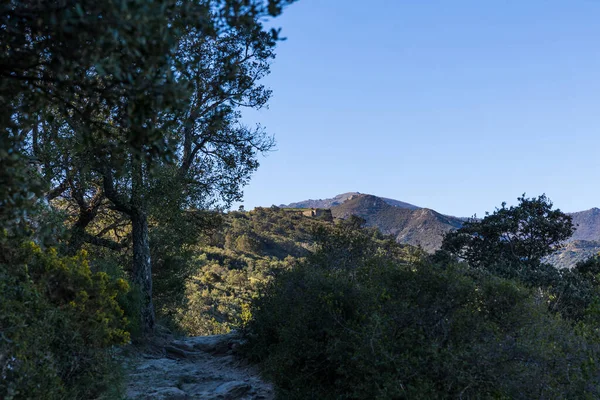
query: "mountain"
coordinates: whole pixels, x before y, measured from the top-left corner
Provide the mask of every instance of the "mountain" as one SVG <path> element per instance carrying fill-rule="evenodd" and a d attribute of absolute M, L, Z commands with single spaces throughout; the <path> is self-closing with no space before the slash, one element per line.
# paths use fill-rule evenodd
<path fill-rule="evenodd" d="M 543 260 L 559 268 L 570 268 L 576 265 L 578 262 L 583 261 L 591 257 L 600 252 L 600 241 L 572 240 L 564 244 L 566 246 Z"/>
<path fill-rule="evenodd" d="M 346 193 L 340 194 L 332 198 L 315 200 L 311 199 L 279 206 L 283 208 L 330 208 L 337 206 L 354 197 L 364 195 L 358 192 L 350 192 Z M 420 207 L 404 202 L 392 199 L 378 197 L 391 206 L 408 209 L 419 209 Z"/>
<path fill-rule="evenodd" d="M 462 224 L 462 219 L 443 215 L 433 210 L 425 208 L 404 208 L 392 205 L 385 199 L 370 195 L 358 194 L 352 196 L 343 203 L 331 207 L 332 215 L 336 218 L 347 218 L 351 215 L 355 215 L 365 219 L 367 226 L 377 227 L 382 233 L 394 236 L 399 243 L 409 244 L 422 247 L 426 251 L 433 252 L 441 246 L 443 236 L 446 232 L 460 228 Z"/>
<path fill-rule="evenodd" d="M 573 222 L 577 229 L 571 239 L 573 241 L 577 240 L 594 241 L 600 241 L 600 208 L 593 208 L 580 212 L 570 213 L 573 219 Z"/>
<path fill-rule="evenodd" d="M 419 245 L 427 251 L 432 252 L 438 249 L 441 245 L 443 235 L 447 232 L 461 227 L 465 219 L 443 215 L 431 209 L 421 208 L 411 204 L 396 200 L 355 192 L 349 192 L 341 194 L 329 199 L 315 200 L 307 200 L 290 204 L 282 207 L 293 208 L 329 208 L 335 218 L 347 218 L 351 215 L 356 215 L 365 219 L 367 226 L 376 227 L 386 234 L 394 235 L 399 243 Z M 559 267 L 572 267 L 578 262 L 600 252 L 600 208 L 593 208 L 585 211 L 571 213 L 576 230 L 563 249 L 550 256 L 545 260 Z"/>
<path fill-rule="evenodd" d="M 578 262 L 582 261 L 600 252 L 600 209 L 595 208 L 584 211 L 569 213 L 573 219 L 573 223 L 576 228 L 575 232 L 565 245 L 566 246 L 550 256 L 546 258 L 546 261 L 560 268 L 569 267 L 573 266 Z"/>

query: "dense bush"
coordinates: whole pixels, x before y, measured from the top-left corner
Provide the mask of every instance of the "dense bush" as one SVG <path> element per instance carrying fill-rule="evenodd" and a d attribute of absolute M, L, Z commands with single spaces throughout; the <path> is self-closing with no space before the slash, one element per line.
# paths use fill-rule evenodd
<path fill-rule="evenodd" d="M 43 398 L 95 398 L 118 387 L 117 371 L 109 349 L 113 345 L 129 341 L 129 334 L 124 329 L 127 323 L 116 298 L 128 291 L 128 284 L 123 280 L 113 280 L 105 273 L 92 273 L 84 252 L 72 257 L 61 257 L 53 250 L 44 251 L 30 242 L 18 247 L 2 236 L 0 247 L 0 398 L 8 399 Z"/>
<path fill-rule="evenodd" d="M 530 199 L 523 197 L 518 198 L 519 205 L 507 208 L 505 203 L 493 213 L 480 220 L 469 221 L 456 231 L 447 233 L 443 240 L 442 249 L 432 256 L 431 260 L 439 264 L 462 260 L 474 268 L 484 270 L 496 276 L 518 282 L 527 287 L 535 290 L 543 296 L 549 310 L 574 323 L 580 322 L 588 318 L 592 306 L 600 300 L 597 274 L 600 270 L 597 257 L 578 263 L 576 267 L 571 269 L 559 269 L 547 262 L 547 257 L 564 246 L 564 241 L 570 237 L 574 230 L 571 217 L 557 209 L 552 210 L 553 204 L 545 195 Z"/>
<path fill-rule="evenodd" d="M 589 320 L 590 315 L 595 313 L 598 303 L 600 303 L 600 256 L 595 256 L 584 261 L 577 263 L 575 267 L 571 269 L 567 269 L 555 270 L 558 276 L 552 283 L 547 290 L 549 294 L 549 302 L 550 310 L 560 313 L 564 318 L 574 322 L 578 322 Z"/>
<path fill-rule="evenodd" d="M 152 219 L 150 230 L 153 284 L 153 297 L 158 318 L 163 324 L 172 325 L 174 317 L 185 301 L 186 282 L 198 269 L 198 264 L 195 259 L 198 252 L 196 245 L 205 237 L 218 231 L 222 225 L 222 218 L 219 214 L 199 211 L 191 211 L 181 212 L 175 209 L 167 210 L 163 209 L 154 211 L 157 217 Z"/>
<path fill-rule="evenodd" d="M 544 299 L 518 283 L 458 264 L 446 265 L 442 268 L 425 263 L 404 262 L 390 247 L 374 246 L 357 230 L 340 230 L 321 243 L 321 250 L 301 265 L 281 275 L 268 286 L 263 296 L 255 301 L 247 331 L 247 354 L 262 365 L 266 374 L 275 381 L 281 398 L 291 399 L 504 398 L 596 398 L 598 394 L 594 371 L 595 349 L 567 323 L 548 311 Z M 345 254 L 346 258 L 330 257 L 331 254 Z"/>

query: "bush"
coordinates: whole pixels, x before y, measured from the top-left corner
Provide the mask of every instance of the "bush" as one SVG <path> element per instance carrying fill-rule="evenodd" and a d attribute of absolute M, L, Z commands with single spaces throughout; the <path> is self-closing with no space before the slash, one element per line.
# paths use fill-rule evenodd
<path fill-rule="evenodd" d="M 519 284 L 459 265 L 447 265 L 442 269 L 428 264 L 403 262 L 386 251 L 361 245 L 355 230 L 332 236 L 321 251 L 302 265 L 279 276 L 266 290 L 263 296 L 254 303 L 251 320 L 246 331 L 248 341 L 246 352 L 254 360 L 260 362 L 265 372 L 276 384 L 282 398 L 290 399 L 511 398 L 592 398 L 598 395 L 596 382 L 588 379 L 594 372 L 592 347 L 567 324 L 549 312 L 541 299 Z M 345 247 L 347 256 L 342 264 L 323 252 L 342 254 Z M 336 240 L 341 248 L 331 250 Z"/>
<path fill-rule="evenodd" d="M 0 331 L 0 398 L 8 399 L 35 398 L 93 398 L 115 388 L 115 368 L 110 352 L 111 346 L 129 341 L 129 334 L 123 329 L 127 322 L 116 298 L 129 290 L 125 280 L 113 280 L 105 273 L 92 273 L 84 252 L 74 257 L 59 257 L 55 250 L 42 251 L 39 247 L 29 242 L 16 249 L 3 237 L 0 243 Z"/>
<path fill-rule="evenodd" d="M 240 328 L 247 322 L 249 313 L 249 304 L 262 285 L 271 278 L 270 275 L 275 271 L 286 269 L 294 262 L 292 258 L 281 261 L 260 258 L 258 259 L 237 255 L 226 250 L 214 248 L 207 249 L 207 253 L 195 259 L 199 267 L 197 273 L 187 280 L 186 301 L 176 316 L 177 327 L 181 330 L 192 335 L 206 335 L 227 333 L 232 329 Z M 238 265 L 243 260 L 243 266 Z"/>

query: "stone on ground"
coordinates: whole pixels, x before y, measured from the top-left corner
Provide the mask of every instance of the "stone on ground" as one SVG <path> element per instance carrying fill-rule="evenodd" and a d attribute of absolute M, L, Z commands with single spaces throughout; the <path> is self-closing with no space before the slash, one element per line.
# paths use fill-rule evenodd
<path fill-rule="evenodd" d="M 233 353 L 240 340 L 235 334 L 198 337 L 192 337 L 176 340 L 167 340 L 159 346 L 154 346 L 154 351 L 146 350 L 127 357 L 126 366 L 128 372 L 127 381 L 127 399 L 188 400 L 194 399 L 213 400 L 274 400 L 273 386 L 261 379 L 254 367 L 248 365 Z"/>

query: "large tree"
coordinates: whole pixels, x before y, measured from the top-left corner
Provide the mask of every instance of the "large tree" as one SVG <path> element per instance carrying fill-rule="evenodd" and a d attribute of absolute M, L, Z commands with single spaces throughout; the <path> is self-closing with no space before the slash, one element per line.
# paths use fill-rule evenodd
<path fill-rule="evenodd" d="M 510 266 L 522 265 L 530 269 L 538 266 L 544 257 L 559 249 L 565 240 L 572 236 L 574 229 L 571 217 L 557 209 L 552 209 L 553 203 L 544 195 L 534 198 L 527 198 L 523 195 L 519 197 L 517 206 L 506 207 L 506 203 L 480 220 L 474 219 L 465 223 L 460 229 L 446 234 L 441 248 L 467 261 L 470 265 L 480 268 L 487 268 L 504 264 Z"/>
<path fill-rule="evenodd" d="M 153 163 L 133 152 L 122 165 L 122 160 L 113 161 L 110 155 L 101 156 L 97 171 L 102 181 L 104 194 L 116 210 L 129 216 L 132 224 L 132 241 L 134 261 L 133 281 L 140 286 L 145 297 L 144 326 L 149 327 L 153 325 L 151 266 L 148 219 L 155 208 L 154 216 L 165 221 L 165 213 L 178 214 L 186 208 L 200 208 L 229 207 L 233 201 L 241 199 L 242 189 L 258 165 L 256 156 L 272 147 L 273 141 L 260 127 L 250 128 L 241 123 L 240 107 L 260 108 L 265 105 L 270 93 L 257 82 L 267 73 L 275 41 L 271 35 L 260 30 L 234 29 L 214 39 L 194 30 L 182 39 L 175 61 L 178 68 L 179 79 L 186 82 L 191 90 L 185 111 L 175 119 L 176 124 L 165 128 L 175 148 L 173 161 L 168 163 Z"/>
<path fill-rule="evenodd" d="M 241 191 L 258 164 L 256 156 L 272 147 L 273 141 L 260 126 L 250 128 L 240 122 L 240 107 L 262 108 L 271 94 L 258 81 L 268 73 L 278 32 L 265 30 L 259 19 L 269 8 L 244 8 L 228 8 L 227 2 L 205 2 L 193 14 L 200 22 L 192 24 L 182 11 L 172 14 L 170 24 L 179 29 L 175 44 L 168 48 L 170 57 L 143 65 L 137 52 L 122 54 L 118 66 L 126 72 L 127 85 L 113 84 L 114 74 L 106 74 L 107 68 L 100 68 L 105 75 L 100 76 L 98 67 L 94 65 L 89 74 L 100 81 L 100 88 L 110 88 L 106 102 L 92 96 L 81 95 L 74 104 L 81 109 L 69 108 L 60 103 L 50 103 L 38 113 L 26 133 L 31 152 L 39 162 L 42 173 L 53 188 L 45 194 L 48 200 L 64 200 L 75 210 L 68 247 L 69 253 L 74 253 L 84 242 L 116 249 L 131 243 L 133 251 L 132 278 L 143 294 L 142 322 L 147 331 L 152 331 L 154 323 L 149 235 L 149 219 L 153 210 L 160 210 L 154 215 L 161 217 L 168 211 L 176 213 L 185 208 L 227 207 L 241 197 Z M 93 234 L 87 229 L 101 210 L 110 210 L 125 216 L 115 220 L 115 226 L 121 226 L 124 219 L 132 225 L 130 241 L 114 242 L 105 237 L 110 225 Z M 151 89 L 156 82 L 162 82 L 161 91 Z M 169 101 L 165 93 L 173 94 L 173 99 Z"/>
<path fill-rule="evenodd" d="M 263 107 L 270 93 L 256 83 L 266 73 L 278 32 L 263 28 L 264 17 L 277 15 L 290 0 L 200 0 L 196 1 L 156 0 L 65 0 L 47 2 L 11 1 L 0 8 L 0 77 L 0 121 L 8 139 L 2 141 L 1 158 L 4 184 L 0 199 L 3 221 L 18 217 L 7 210 L 15 210 L 39 191 L 28 177 L 36 172 L 28 158 L 32 158 L 51 187 L 46 196 L 49 200 L 65 198 L 78 208 L 69 246 L 71 253 L 85 241 L 116 248 L 124 243 L 111 243 L 100 235 L 90 235 L 86 229 L 101 209 L 108 207 L 126 217 L 131 223 L 133 250 L 132 278 L 144 294 L 143 325 L 150 332 L 154 323 L 148 229 L 149 204 L 168 200 L 178 205 L 228 205 L 241 197 L 241 189 L 257 166 L 256 154 L 273 146 L 261 128 L 251 129 L 240 125 L 239 106 Z M 156 189 L 166 182 L 161 178 L 170 177 L 183 192 L 175 201 Z"/>
<path fill-rule="evenodd" d="M 47 116 L 48 109 L 88 129 L 79 129 L 80 142 L 92 142 L 100 136 L 120 141 L 110 151 L 147 146 L 153 156 L 166 157 L 173 149 L 162 130 L 150 123 L 159 112 L 184 110 L 187 98 L 186 87 L 177 81 L 171 62 L 183 35 L 193 28 L 215 38 L 225 31 L 235 28 L 262 29 L 262 17 L 279 15 L 283 6 L 295 0 L 72 0 L 26 1 L 9 0 L 0 5 L 0 124 L 2 132 L 0 143 L 1 188 L 0 193 L 0 212 L 4 225 L 17 221 L 29 200 L 40 194 L 40 186 L 32 184 L 26 146 L 32 142 L 29 136 Z M 117 136 L 111 121 L 98 117 L 97 110 L 104 110 L 116 115 L 131 129 L 121 129 Z M 91 131 L 102 132 L 95 136 Z M 273 38 L 278 32 L 272 31 Z"/>

